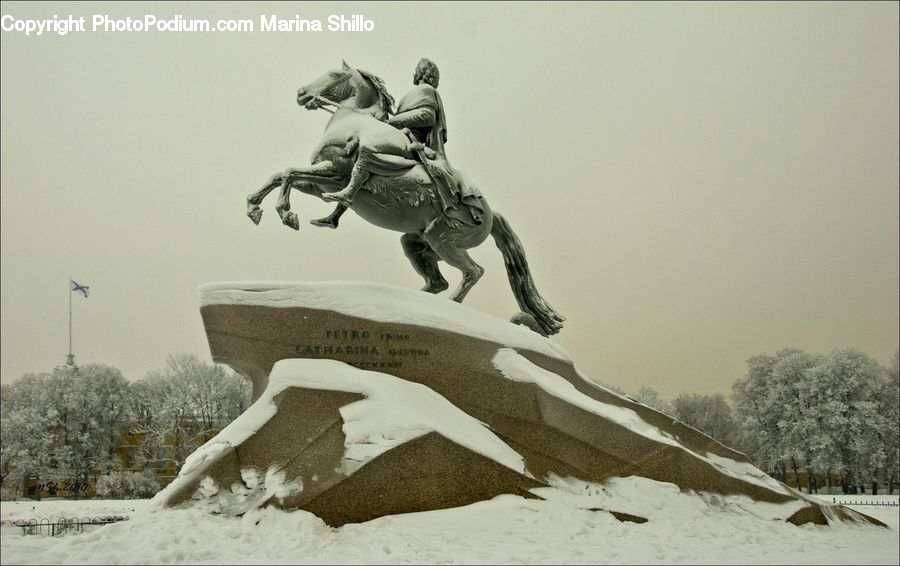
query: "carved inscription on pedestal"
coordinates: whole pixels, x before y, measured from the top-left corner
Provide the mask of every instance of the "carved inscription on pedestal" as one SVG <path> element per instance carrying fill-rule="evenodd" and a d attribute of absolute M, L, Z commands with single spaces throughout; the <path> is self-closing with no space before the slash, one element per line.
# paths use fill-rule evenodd
<path fill-rule="evenodd" d="M 349 364 L 362 369 L 385 369 L 402 367 L 405 360 L 430 356 L 430 349 L 414 346 L 415 339 L 411 334 L 378 332 L 360 328 L 351 329 L 333 329 L 325 330 L 317 341 L 296 345 L 295 350 L 299 357 L 329 358 L 337 356 Z"/>

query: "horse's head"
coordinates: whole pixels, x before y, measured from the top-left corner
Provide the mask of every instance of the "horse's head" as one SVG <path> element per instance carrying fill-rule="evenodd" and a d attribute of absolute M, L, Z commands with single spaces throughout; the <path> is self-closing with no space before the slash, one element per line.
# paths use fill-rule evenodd
<path fill-rule="evenodd" d="M 317 108 L 320 102 L 319 96 L 337 102 L 342 102 L 357 93 L 365 81 L 359 73 L 344 62 L 342 69 L 329 71 L 311 83 L 300 88 L 297 94 L 297 101 L 299 105 L 312 109 Z"/>
<path fill-rule="evenodd" d="M 371 109 L 376 117 L 383 120 L 392 109 L 393 99 L 387 92 L 382 80 L 370 73 L 351 67 L 344 61 L 341 69 L 329 71 L 314 81 L 300 88 L 297 94 L 297 104 L 311 110 L 316 109 L 327 101 L 342 103 L 347 101 L 348 106 L 359 109 Z"/>

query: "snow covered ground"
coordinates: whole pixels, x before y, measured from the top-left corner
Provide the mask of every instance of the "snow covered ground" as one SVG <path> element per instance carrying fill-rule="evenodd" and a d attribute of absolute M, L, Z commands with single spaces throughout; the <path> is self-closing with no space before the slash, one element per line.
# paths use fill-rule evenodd
<path fill-rule="evenodd" d="M 506 495 L 455 509 L 390 516 L 334 529 L 309 512 L 252 508 L 241 516 L 210 513 L 201 506 L 170 508 L 151 507 L 148 501 L 25 501 L 0 503 L 0 520 L 128 515 L 130 520 L 55 537 L 23 534 L 16 526 L 0 527 L 0 561 L 4 564 L 325 564 L 478 563 L 549 564 L 596 563 L 681 564 L 899 564 L 900 555 L 898 507 L 856 507 L 890 526 L 886 529 L 866 524 L 797 527 L 783 520 L 804 504 L 798 500 L 779 505 L 755 502 L 747 497 L 683 493 L 674 485 L 635 476 L 593 484 L 558 478 L 549 480 L 550 487 L 533 490 L 542 500 Z M 349 458 L 360 464 L 386 446 L 435 429 L 476 451 L 518 471 L 524 464 L 485 427 L 427 388 L 326 360 L 284 360 L 277 365 L 267 391 L 270 396 L 290 378 L 304 385 L 363 393 L 367 399 L 343 407 Z M 564 360 L 568 357 L 551 342 L 529 331 L 428 294 L 384 286 L 333 284 L 251 284 L 253 291 L 228 289 L 226 284 L 205 286 L 202 301 L 283 306 L 314 304 L 372 319 L 404 321 L 464 332 L 508 346 L 519 346 Z M 493 363 L 510 379 L 535 382 L 554 395 L 661 442 L 672 441 L 630 412 L 576 395 L 570 383 L 541 369 L 511 350 L 501 350 Z M 266 395 L 184 464 L 187 473 L 220 450 L 250 434 L 275 411 Z M 646 523 L 622 522 L 606 511 L 616 511 L 647 518 Z M 376 310 L 357 311 L 359 296 L 377 297 Z M 702 455 L 727 472 L 736 462 Z M 731 471 L 739 475 L 754 472 L 742 466 Z"/>
<path fill-rule="evenodd" d="M 0 560 L 4 564 L 59 564 L 64 563 L 147 564 L 501 563 L 782 564 L 898 564 L 900 560 L 900 507 L 855 506 L 889 525 L 889 529 L 861 525 L 797 526 L 767 519 L 774 506 L 753 502 L 743 497 L 697 496 L 678 492 L 674 486 L 640 478 L 618 478 L 600 485 L 558 480 L 555 487 L 539 490 L 544 502 L 507 495 L 461 508 L 387 517 L 334 530 L 313 515 L 300 511 L 290 513 L 272 509 L 253 510 L 241 517 L 212 516 L 196 509 L 147 510 L 147 501 L 25 501 L 0 503 L 0 518 L 6 520 L 79 515 L 126 514 L 130 521 L 91 528 L 84 533 L 54 537 L 23 534 L 20 528 L 5 526 L 0 529 Z M 607 513 L 589 511 L 592 507 L 630 512 L 652 518 L 647 524 L 620 522 Z M 837 500 L 898 501 L 897 496 L 834 496 Z"/>

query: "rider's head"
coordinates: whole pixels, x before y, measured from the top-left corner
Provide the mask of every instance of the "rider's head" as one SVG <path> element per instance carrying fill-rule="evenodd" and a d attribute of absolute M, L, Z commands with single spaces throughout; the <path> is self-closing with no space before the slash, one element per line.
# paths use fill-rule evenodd
<path fill-rule="evenodd" d="M 426 58 L 422 58 L 418 63 L 415 70 L 414 79 L 414 84 L 417 85 L 424 82 L 435 88 L 438 88 L 439 78 L 439 70 L 435 63 Z"/>

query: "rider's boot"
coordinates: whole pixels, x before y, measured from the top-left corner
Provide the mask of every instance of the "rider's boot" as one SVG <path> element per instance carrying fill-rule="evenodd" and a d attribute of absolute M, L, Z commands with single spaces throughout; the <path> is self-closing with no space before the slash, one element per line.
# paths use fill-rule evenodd
<path fill-rule="evenodd" d="M 310 223 L 316 226 L 322 227 L 326 227 L 334 229 L 338 228 L 339 220 L 342 215 L 348 210 L 348 206 L 342 203 L 339 203 L 332 213 L 327 217 L 319 219 L 310 220 Z"/>
<path fill-rule="evenodd" d="M 337 202 L 347 207 L 351 205 L 355 195 L 362 187 L 370 177 L 370 173 L 367 167 L 372 158 L 373 150 L 363 146 L 358 149 L 359 154 L 353 167 L 348 185 L 340 191 L 322 194 L 321 198 L 326 201 L 333 202 Z"/>

